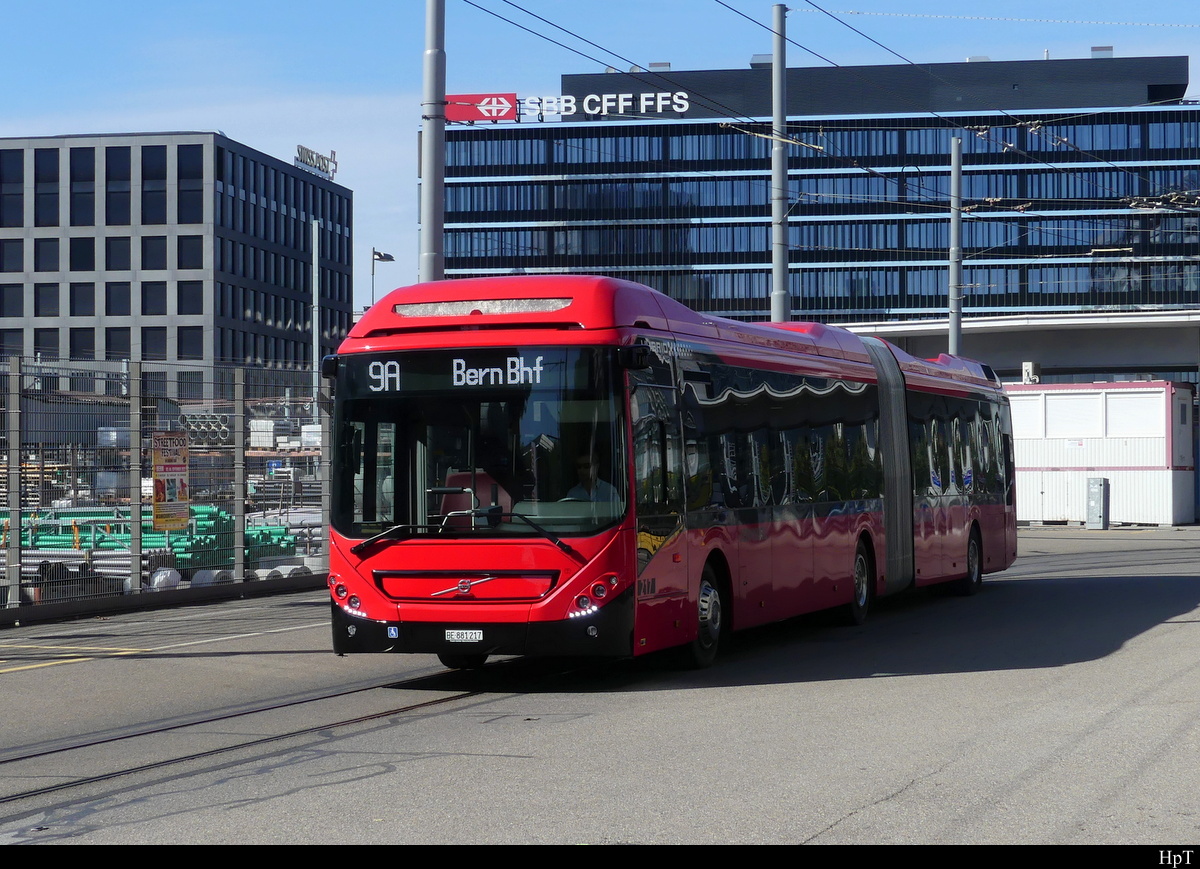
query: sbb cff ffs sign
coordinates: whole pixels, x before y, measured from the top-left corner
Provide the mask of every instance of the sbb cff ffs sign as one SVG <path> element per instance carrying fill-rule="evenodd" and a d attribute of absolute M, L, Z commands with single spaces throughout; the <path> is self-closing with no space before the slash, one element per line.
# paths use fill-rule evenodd
<path fill-rule="evenodd" d="M 521 114 L 543 118 L 547 115 L 557 115 L 565 119 L 576 114 L 637 117 L 649 115 L 682 115 L 690 110 L 690 99 L 687 91 L 655 92 L 544 96 L 519 99 L 516 94 L 460 94 L 447 96 L 446 119 L 451 122 L 518 120 Z"/>
<path fill-rule="evenodd" d="M 508 94 L 465 94 L 447 95 L 446 120 L 454 122 L 517 120 L 517 109 L 518 101 L 515 93 Z"/>

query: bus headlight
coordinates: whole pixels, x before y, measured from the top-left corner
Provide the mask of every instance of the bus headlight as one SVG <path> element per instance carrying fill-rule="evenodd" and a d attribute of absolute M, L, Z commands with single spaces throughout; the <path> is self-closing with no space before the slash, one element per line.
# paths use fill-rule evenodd
<path fill-rule="evenodd" d="M 572 610 L 567 614 L 569 618 L 576 618 L 590 615 L 598 610 L 598 606 L 587 594 L 579 595 L 574 601 L 576 609 Z"/>

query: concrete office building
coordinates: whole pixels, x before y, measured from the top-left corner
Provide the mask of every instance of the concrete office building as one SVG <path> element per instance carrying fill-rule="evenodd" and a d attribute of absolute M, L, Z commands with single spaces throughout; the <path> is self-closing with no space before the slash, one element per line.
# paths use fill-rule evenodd
<path fill-rule="evenodd" d="M 198 398 L 203 367 L 217 362 L 292 369 L 311 365 L 311 221 L 320 220 L 321 352 L 331 352 L 349 329 L 351 318 L 352 193 L 331 180 L 254 150 L 217 133 L 183 132 L 0 139 L 0 355 L 49 360 L 143 360 L 147 370 L 159 370 L 166 394 Z"/>
<path fill-rule="evenodd" d="M 944 350 L 948 279 L 950 142 L 960 136 L 964 145 L 964 352 L 987 360 L 1006 377 L 1019 374 L 1023 360 L 1040 362 L 1044 377 L 1150 376 L 1195 381 L 1200 359 L 1200 107 L 1182 101 L 1189 83 L 1186 57 L 1116 58 L 1100 50 L 1086 59 L 829 68 L 788 70 L 789 199 L 791 317 L 864 326 L 926 356 Z M 743 318 L 766 318 L 770 291 L 770 149 L 770 69 L 762 64 L 742 70 L 673 72 L 668 69 L 564 76 L 559 96 L 521 99 L 521 123 L 477 123 L 448 130 L 446 268 L 447 276 L 588 271 L 645 282 L 701 311 Z"/>

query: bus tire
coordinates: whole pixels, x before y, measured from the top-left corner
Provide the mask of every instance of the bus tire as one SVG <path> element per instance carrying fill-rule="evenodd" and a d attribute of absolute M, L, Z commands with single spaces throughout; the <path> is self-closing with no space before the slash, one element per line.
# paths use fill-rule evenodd
<path fill-rule="evenodd" d="M 727 631 L 726 624 L 726 602 L 723 588 L 712 565 L 708 564 L 704 568 L 701 579 L 697 607 L 697 635 L 689 647 L 688 664 L 695 669 L 707 668 L 713 664 L 717 656 L 722 638 Z"/>
<path fill-rule="evenodd" d="M 970 534 L 966 559 L 967 572 L 965 576 L 959 580 L 956 586 L 956 590 L 960 596 L 973 596 L 981 589 L 983 580 L 982 567 L 982 550 L 980 536 L 977 528 L 973 527 Z"/>
<path fill-rule="evenodd" d="M 487 660 L 488 654 L 470 654 L 438 653 L 438 659 L 444 666 L 450 669 L 469 670 L 482 668 Z"/>
<path fill-rule="evenodd" d="M 864 624 L 867 619 L 874 594 L 872 579 L 874 574 L 869 548 L 865 540 L 859 540 L 854 561 L 852 580 L 853 584 L 853 596 L 851 602 L 845 605 L 843 612 L 843 622 L 849 626 L 858 626 Z"/>

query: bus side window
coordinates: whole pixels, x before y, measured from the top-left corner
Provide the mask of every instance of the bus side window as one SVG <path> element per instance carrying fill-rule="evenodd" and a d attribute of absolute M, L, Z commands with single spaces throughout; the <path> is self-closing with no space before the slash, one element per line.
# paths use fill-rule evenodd
<path fill-rule="evenodd" d="M 677 513 L 682 509 L 683 448 L 680 437 L 675 388 L 646 381 L 654 376 L 653 372 L 630 372 L 634 388 L 630 403 L 632 413 L 635 485 L 635 499 L 640 512 L 652 514 Z"/>

